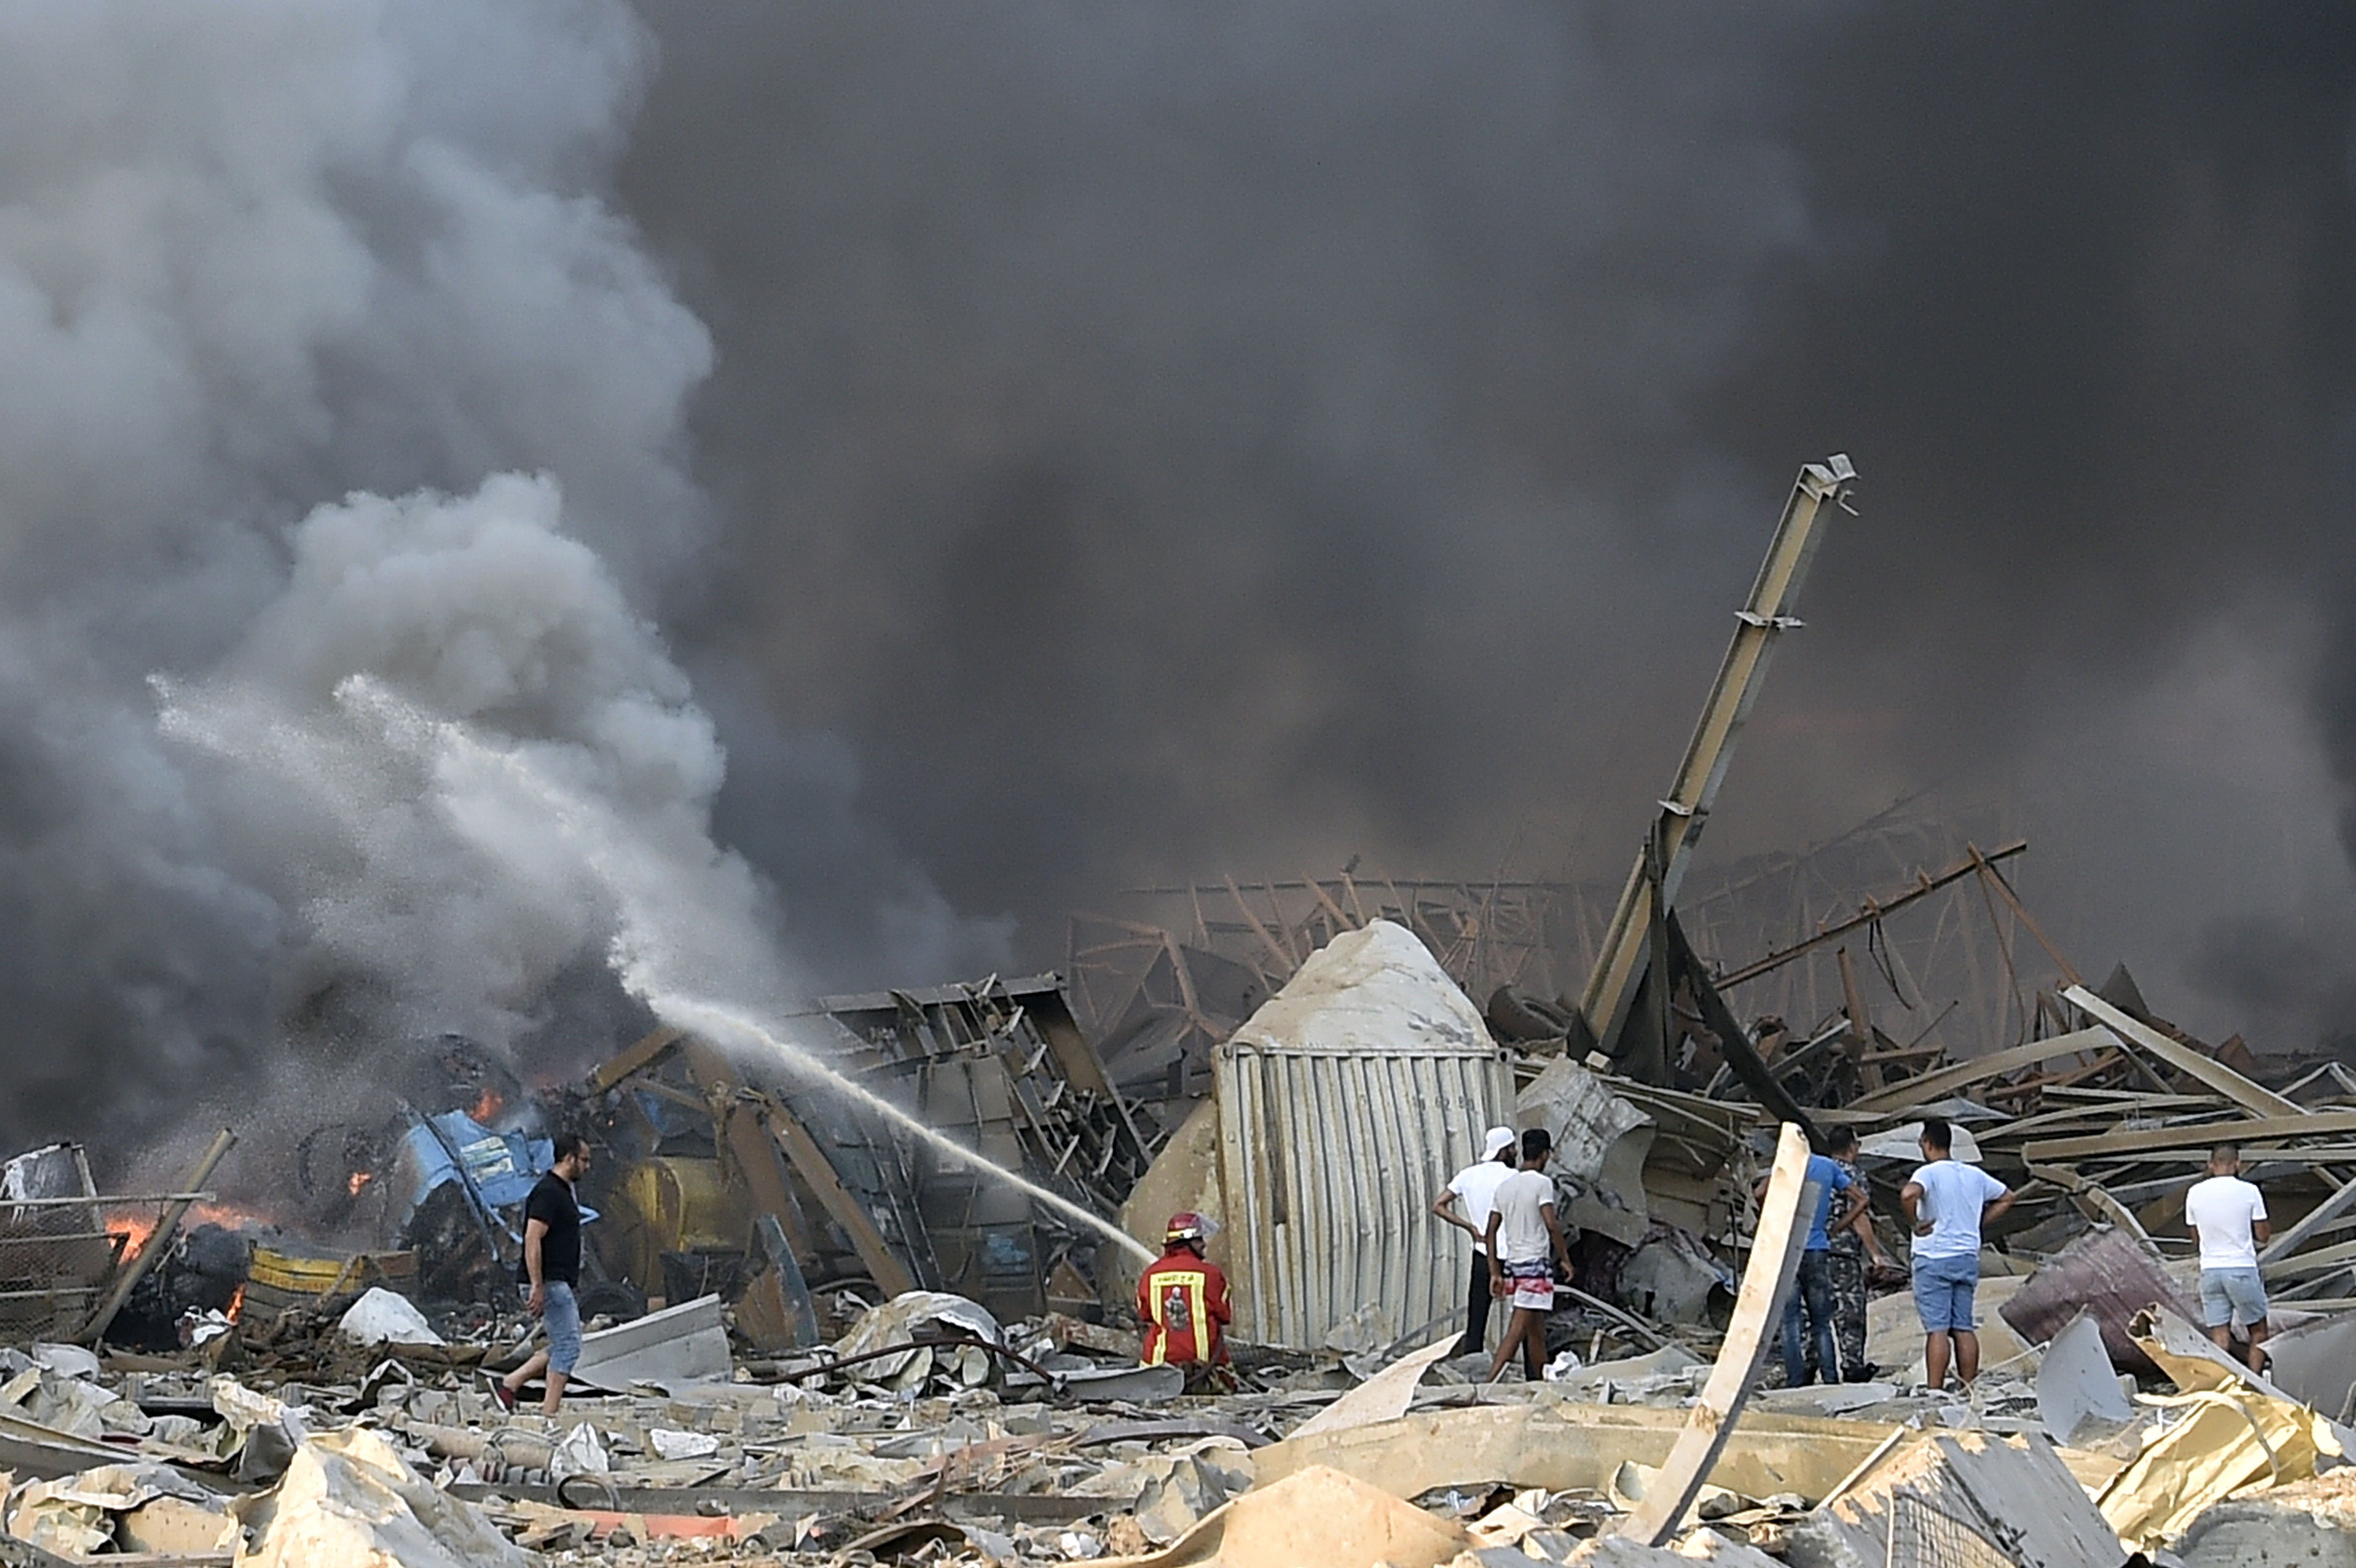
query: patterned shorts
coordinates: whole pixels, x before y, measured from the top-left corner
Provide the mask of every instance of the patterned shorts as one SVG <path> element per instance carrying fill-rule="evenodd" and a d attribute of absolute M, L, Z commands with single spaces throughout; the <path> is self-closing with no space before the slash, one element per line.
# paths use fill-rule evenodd
<path fill-rule="evenodd" d="M 1506 1260 L 1502 1266 L 1511 1287 L 1510 1303 L 1515 1308 L 1551 1312 L 1555 1302 L 1555 1280 L 1551 1261 L 1547 1259 L 1526 1261 Z"/>

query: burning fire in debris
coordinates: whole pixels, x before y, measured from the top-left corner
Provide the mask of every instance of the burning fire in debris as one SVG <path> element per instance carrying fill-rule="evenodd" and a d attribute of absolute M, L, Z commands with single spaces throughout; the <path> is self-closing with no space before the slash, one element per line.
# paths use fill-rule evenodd
<path fill-rule="evenodd" d="M 106 1215 L 103 1228 L 107 1232 L 126 1237 L 122 1255 L 126 1262 L 138 1255 L 155 1231 L 161 1216 L 155 1210 L 118 1210 Z M 260 1214 L 228 1203 L 192 1204 L 182 1222 L 183 1230 L 208 1223 L 233 1230 L 266 1225 L 268 1221 Z"/>
<path fill-rule="evenodd" d="M 347 1186 L 348 1195 L 354 1199 L 358 1199 L 374 1179 L 374 1173 L 367 1170 L 356 1170 L 348 1177 Z"/>

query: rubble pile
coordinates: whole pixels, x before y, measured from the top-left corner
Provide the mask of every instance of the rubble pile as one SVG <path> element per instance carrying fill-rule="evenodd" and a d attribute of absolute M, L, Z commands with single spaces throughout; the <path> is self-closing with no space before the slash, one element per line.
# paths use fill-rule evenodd
<path fill-rule="evenodd" d="M 134 1349 L 33 1339 L 0 1349 L 0 1562 L 394 1564 L 726 1562 L 1432 1565 L 1704 1561 L 1815 1565 L 1984 1561 L 2108 1568 L 2143 1552 L 2199 1562 L 2335 1550 L 2356 1371 L 2356 1318 L 2323 1293 L 2355 1266 L 2356 1080 L 2326 1067 L 2275 1088 L 2244 1053 L 2210 1049 L 2152 1016 L 2127 985 L 2060 987 L 2040 1006 L 2047 1034 L 1973 1060 L 1879 1063 L 1862 1030 L 1830 1051 L 1764 1027 L 1743 1042 L 1757 1062 L 1736 1074 L 1723 1039 L 1689 1039 L 1668 1084 L 1560 1040 L 1501 1044 L 1421 943 L 1380 921 L 1337 938 L 1222 1051 L 1211 1093 L 1133 1185 L 1129 1230 L 1179 1207 L 1215 1217 L 1209 1247 L 1246 1296 L 1225 1387 L 1190 1391 L 1184 1368 L 1141 1364 L 1130 1284 L 1100 1251 L 1095 1298 L 1005 1285 L 1000 1298 L 1055 1305 L 1015 1317 L 952 1289 L 812 1286 L 781 1223 L 766 1226 L 767 1263 L 718 1292 L 595 1315 L 562 1408 L 505 1410 L 487 1380 L 523 1360 L 536 1327 L 513 1296 L 428 1301 L 423 1268 L 396 1248 L 316 1257 L 277 1232 L 250 1232 L 244 1291 L 225 1296 L 220 1226 L 155 1277 L 191 1282 L 177 1345 Z M 1763 1071 L 1809 1124 L 1856 1127 L 1880 1244 L 1902 1260 L 1911 1239 L 1896 1211 L 1924 1115 L 1953 1122 L 1957 1149 L 2018 1194 L 1982 1256 L 1977 1383 L 1929 1387 L 1911 1297 L 1887 1278 L 1869 1307 L 1867 1376 L 1782 1388 L 1778 1265 L 1794 1244 L 1802 1132 L 1744 1092 Z M 1459 1356 L 1463 1256 L 1420 1211 L 1427 1194 L 1493 1122 L 1549 1130 L 1558 1211 L 1577 1234 L 1578 1278 L 1547 1322 L 1545 1377 L 1489 1383 L 1486 1349 Z M 2266 1272 L 2279 1293 L 2267 1375 L 2209 1341 L 2179 1208 L 2194 1167 L 2218 1140 L 2240 1142 L 2277 1216 Z M 745 1137 L 729 1105 L 774 1106 L 668 1040 L 622 1060 L 608 1093 L 677 1059 L 714 1093 L 716 1147 Z M 747 1141 L 788 1197 L 792 1145 Z M 94 1205 L 78 1153 L 38 1156 Z M 103 1270 L 77 1285 L 80 1302 L 116 1284 Z M 1338 1080 L 1385 1086 L 1341 1106 Z"/>

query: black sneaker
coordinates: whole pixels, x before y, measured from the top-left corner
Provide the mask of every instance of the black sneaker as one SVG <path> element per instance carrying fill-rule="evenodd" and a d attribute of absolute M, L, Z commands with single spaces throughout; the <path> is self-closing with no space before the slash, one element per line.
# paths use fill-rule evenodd
<path fill-rule="evenodd" d="M 498 1377 L 487 1373 L 486 1379 L 493 1397 L 504 1412 L 510 1413 L 516 1411 L 518 1404 L 518 1394 Z"/>

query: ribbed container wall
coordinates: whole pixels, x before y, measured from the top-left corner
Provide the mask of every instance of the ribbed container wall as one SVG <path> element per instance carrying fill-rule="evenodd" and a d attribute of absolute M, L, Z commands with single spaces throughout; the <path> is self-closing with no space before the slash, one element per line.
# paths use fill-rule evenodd
<path fill-rule="evenodd" d="M 1454 1173 L 1476 1159 L 1484 1129 L 1513 1121 L 1509 1068 L 1494 1047 L 1401 1052 L 1298 1051 L 1231 1041 L 1215 1054 L 1236 1335 L 1248 1341 L 1299 1349 L 1320 1349 L 1331 1328 L 1370 1304 L 1378 1307 L 1401 1335 L 1461 1312 L 1469 1241 L 1429 1213 L 1427 1205 Z"/>

